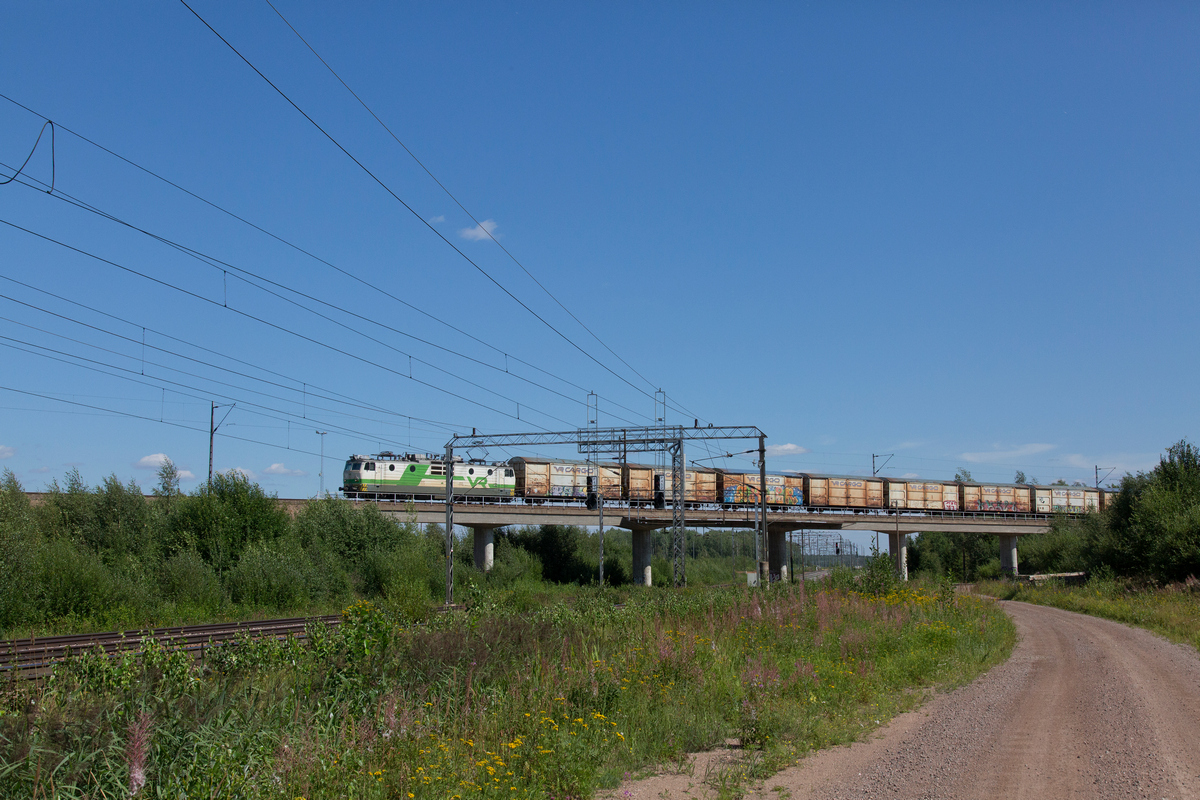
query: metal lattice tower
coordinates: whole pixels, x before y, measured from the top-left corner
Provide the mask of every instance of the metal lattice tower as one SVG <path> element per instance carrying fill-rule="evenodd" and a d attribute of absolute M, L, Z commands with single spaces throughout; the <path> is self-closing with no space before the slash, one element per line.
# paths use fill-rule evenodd
<path fill-rule="evenodd" d="M 625 459 L 631 452 L 659 453 L 664 466 L 667 454 L 671 455 L 672 499 L 672 554 L 674 562 L 674 581 L 677 586 L 684 584 L 686 478 L 684 442 L 689 439 L 703 440 L 756 439 L 762 442 L 766 436 L 755 426 L 692 427 L 670 426 L 656 420 L 656 425 L 645 427 L 619 428 L 603 428 L 593 425 L 571 431 L 489 435 L 485 434 L 456 435 L 446 444 L 446 552 L 447 556 L 446 591 L 447 603 L 452 602 L 453 458 L 455 446 L 476 447 L 511 447 L 549 445 L 575 445 L 581 454 L 591 454 L 596 460 L 603 454 Z M 665 394 L 660 392 L 662 405 L 665 414 Z M 765 513 L 759 530 L 765 532 Z"/>
<path fill-rule="evenodd" d="M 662 481 L 664 490 L 668 479 L 667 459 L 670 458 L 669 479 L 671 488 L 672 522 L 670 553 L 673 572 L 673 582 L 676 587 L 686 585 L 685 562 L 686 539 L 684 523 L 684 505 L 686 497 L 686 464 L 683 442 L 682 437 L 656 452 L 655 474 Z M 661 433 L 664 442 L 669 441 L 667 418 L 667 401 L 665 391 L 660 389 L 655 392 L 655 426 Z"/>
<path fill-rule="evenodd" d="M 673 581 L 675 586 L 686 586 L 685 563 L 685 514 L 686 480 L 684 440 L 681 438 L 666 447 L 672 458 L 672 545 Z"/>

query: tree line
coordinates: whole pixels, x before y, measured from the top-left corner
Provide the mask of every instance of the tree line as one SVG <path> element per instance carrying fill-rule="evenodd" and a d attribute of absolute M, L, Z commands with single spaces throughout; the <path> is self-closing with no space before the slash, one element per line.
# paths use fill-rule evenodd
<path fill-rule="evenodd" d="M 94 487 L 86 484 L 76 469 L 51 484 L 41 504 L 33 505 L 14 474 L 6 470 L 0 480 L 0 636 L 28 635 L 31 630 L 78 631 L 190 623 L 222 618 L 336 612 L 356 598 L 370 598 L 417 618 L 444 597 L 444 529 L 438 525 L 422 526 L 381 513 L 374 504 L 358 504 L 329 497 L 308 501 L 293 518 L 258 485 L 236 471 L 219 474 L 190 493 L 181 492 L 176 467 L 166 461 L 148 498 L 134 481 L 123 483 L 113 474 Z M 579 527 L 546 525 L 497 530 L 493 570 L 485 575 L 474 568 L 470 538 L 455 546 L 455 597 L 471 587 L 597 583 L 600 549 L 597 533 Z M 704 583 L 728 582 L 731 554 L 749 558 L 753 536 L 748 531 L 716 536 L 687 531 L 690 581 Z M 630 532 L 610 529 L 605 536 L 605 583 L 613 585 L 631 584 L 632 539 Z M 653 532 L 655 583 L 671 582 L 669 533 Z"/>
<path fill-rule="evenodd" d="M 1183 439 L 1169 447 L 1152 470 L 1123 476 L 1115 501 L 1102 512 L 1093 512 L 1078 518 L 1055 516 L 1048 534 L 1021 537 L 1019 544 L 1019 568 L 1022 573 L 1051 573 L 1083 571 L 1106 576 L 1136 578 L 1161 583 L 1180 581 L 1200 574 L 1200 448 Z M 950 574 L 963 581 L 1000 576 L 999 541 L 993 534 L 921 533 L 909 550 L 910 571 L 939 575 Z"/>

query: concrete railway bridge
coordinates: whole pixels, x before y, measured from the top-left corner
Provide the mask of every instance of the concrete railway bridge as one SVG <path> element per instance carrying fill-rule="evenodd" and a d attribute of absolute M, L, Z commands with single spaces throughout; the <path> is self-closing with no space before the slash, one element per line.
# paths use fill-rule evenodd
<path fill-rule="evenodd" d="M 810 510 L 767 512 L 766 563 L 771 579 L 788 579 L 787 534 L 800 529 L 887 532 L 890 552 L 902 577 L 907 578 L 907 535 L 929 531 L 994 534 L 1000 536 L 1002 568 L 1012 574 L 1018 573 L 1017 543 L 1019 536 L 1049 532 L 1050 515 L 980 512 L 916 512 L 881 509 L 876 511 Z M 505 526 L 570 525 L 585 527 L 617 527 L 633 532 L 633 574 L 636 582 L 651 585 L 651 531 L 671 528 L 675 518 L 673 510 L 607 504 L 603 509 L 588 509 L 582 504 L 543 504 L 483 502 L 454 502 L 452 523 L 472 530 L 475 567 L 485 572 L 492 568 L 494 531 Z M 693 529 L 762 529 L 757 508 L 698 508 L 686 509 L 686 525 Z M 376 506 L 385 515 L 421 524 L 444 524 L 446 517 L 444 502 L 394 502 L 383 500 L 346 500 Z M 291 510 L 298 510 L 308 500 L 280 500 Z"/>

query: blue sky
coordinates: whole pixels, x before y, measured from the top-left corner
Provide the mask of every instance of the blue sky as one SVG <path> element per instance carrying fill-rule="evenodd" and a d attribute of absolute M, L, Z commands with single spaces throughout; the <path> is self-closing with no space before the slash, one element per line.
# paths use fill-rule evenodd
<path fill-rule="evenodd" d="M 90 484 L 111 473 L 150 486 L 161 453 L 199 480 L 207 470 L 209 403 L 236 403 L 217 438 L 215 468 L 245 470 L 282 497 L 315 495 L 324 429 L 327 488 L 339 486 L 341 459 L 352 452 L 441 450 L 450 432 L 560 430 L 585 424 L 587 392 L 599 394 L 600 424 L 647 423 L 656 387 L 668 392 L 670 422 L 757 425 L 770 435 L 769 468 L 869 474 L 872 453 L 894 453 L 883 475 L 948 478 L 964 466 L 978 479 L 1009 481 L 1017 468 L 1036 478 L 1092 481 L 1093 467 L 1145 470 L 1171 442 L 1196 435 L 1198 253 L 1200 249 L 1200 8 L 1184 3 L 1075 4 L 321 4 L 279 0 L 278 8 L 448 190 L 521 262 L 512 261 L 330 75 L 266 4 L 198 1 L 192 6 L 405 204 L 369 177 L 178 3 L 33 3 L 7 8 L 0 93 L 55 121 L 53 196 L 20 183 L 52 181 L 48 131 L 19 179 L 0 190 L 0 464 L 36 490 L 75 466 Z M 7 178 L 28 155 L 43 119 L 0 99 L 0 171 Z M 363 280 L 362 284 L 93 147 L 70 129 Z M 141 233 L 62 201 L 62 194 L 225 264 L 203 263 Z M 248 282 L 264 280 L 307 294 L 289 303 Z M 145 274 L 144 278 L 17 229 L 16 225 Z M 593 338 L 529 274 L 599 337 Z M 740 458 L 704 462 L 749 468 Z"/>

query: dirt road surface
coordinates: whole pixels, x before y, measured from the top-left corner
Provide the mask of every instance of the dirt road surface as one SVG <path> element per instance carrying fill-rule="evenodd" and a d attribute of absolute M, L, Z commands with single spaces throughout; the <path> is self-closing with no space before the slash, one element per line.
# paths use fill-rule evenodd
<path fill-rule="evenodd" d="M 1169 643 L 1151 633 L 1108 621 L 1046 607 L 1007 602 L 1001 605 L 1016 623 L 1020 639 L 1011 658 L 971 684 L 935 698 L 919 710 L 902 715 L 865 742 L 821 752 L 763 782 L 750 796 L 760 798 L 955 800 L 971 798 L 1200 798 L 1200 658 L 1194 649 Z M 639 798 L 713 796 L 694 769 L 692 778 L 682 784 L 677 776 L 661 776 L 624 787 L 613 796 Z"/>

